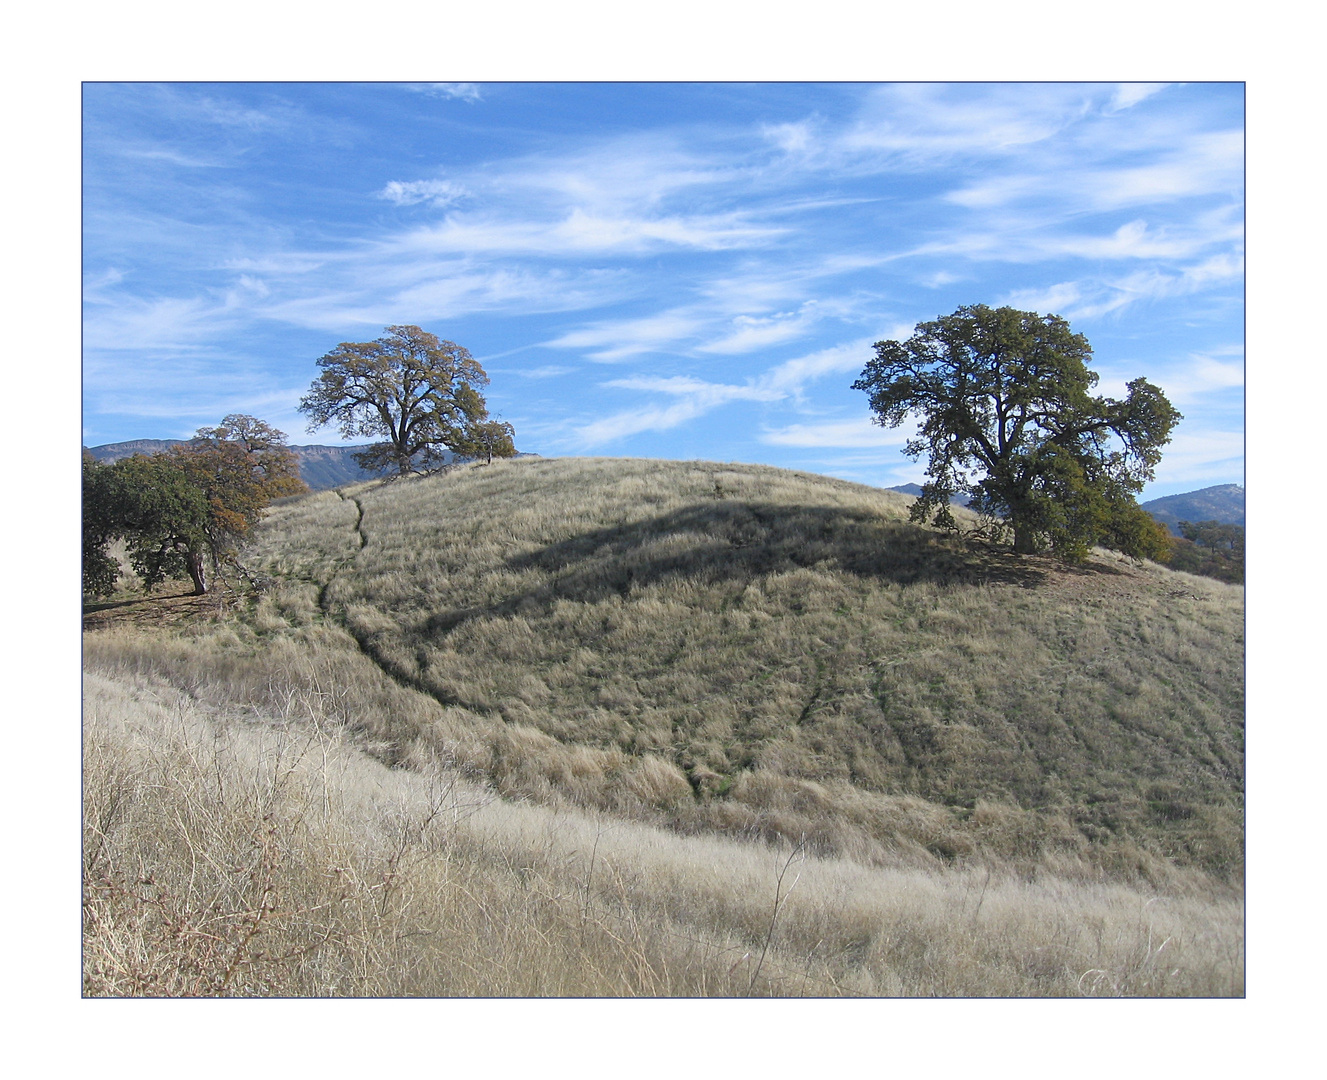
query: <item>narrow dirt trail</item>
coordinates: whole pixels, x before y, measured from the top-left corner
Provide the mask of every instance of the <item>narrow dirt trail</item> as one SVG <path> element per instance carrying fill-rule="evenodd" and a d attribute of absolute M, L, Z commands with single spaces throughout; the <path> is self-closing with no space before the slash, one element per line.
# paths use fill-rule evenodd
<path fill-rule="evenodd" d="M 359 632 L 344 615 L 333 610 L 328 594 L 333 583 L 347 570 L 354 566 L 358 552 L 337 566 L 320 588 L 317 602 L 324 619 L 335 623 L 346 631 L 355 642 L 362 654 L 398 685 L 426 695 L 445 707 L 466 706 L 466 702 L 448 697 L 423 680 L 404 672 L 384 658 L 371 640 Z M 359 551 L 363 551 L 368 544 L 368 534 L 364 531 L 365 507 L 361 499 L 337 489 L 338 496 L 344 501 L 353 502 L 358 510 L 354 529 L 359 541 Z"/>

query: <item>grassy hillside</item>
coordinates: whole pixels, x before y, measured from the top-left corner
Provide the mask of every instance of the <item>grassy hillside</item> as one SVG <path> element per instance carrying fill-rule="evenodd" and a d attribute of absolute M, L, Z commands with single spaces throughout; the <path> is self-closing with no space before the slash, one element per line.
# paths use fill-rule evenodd
<path fill-rule="evenodd" d="M 943 859 L 980 853 L 1077 858 L 1131 872 L 1148 872 L 1158 858 L 1238 877 L 1242 864 L 1243 692 L 1242 589 L 1102 555 L 1081 569 L 964 544 L 906 523 L 907 498 L 852 484 L 769 468 L 674 462 L 566 459 L 521 461 L 297 501 L 272 513 L 256 555 L 283 583 L 262 605 L 262 632 L 279 635 L 317 622 L 347 628 L 374 663 L 442 706 L 430 721 L 377 721 L 373 729 L 390 757 L 431 752 L 462 762 L 509 793 L 568 798 L 605 809 L 647 804 L 684 827 L 811 838 L 821 848 L 872 858 L 917 848 Z"/>
<path fill-rule="evenodd" d="M 1242 589 L 1101 555 L 1077 570 L 960 542 L 906 523 L 907 496 L 770 468 L 673 462 L 527 459 L 300 497 L 273 507 L 250 558 L 268 583 L 258 600 L 122 593 L 85 614 L 85 992 L 92 994 L 1126 994 L 1242 994 Z"/>
<path fill-rule="evenodd" d="M 681 836 L 600 813 L 509 802 L 445 769 L 387 769 L 348 738 L 342 705 L 369 706 L 366 698 L 310 688 L 309 650 L 284 652 L 244 703 L 219 701 L 244 666 L 226 663 L 224 639 L 195 641 L 189 673 L 208 677 L 186 690 L 149 675 L 104 671 L 119 631 L 90 634 L 99 651 L 85 682 L 84 993 L 95 996 L 646 995 L 1238 995 L 1243 992 L 1242 913 L 1239 897 L 1011 873 L 1001 867 L 874 868 L 784 844 L 769 846 L 718 837 Z"/>

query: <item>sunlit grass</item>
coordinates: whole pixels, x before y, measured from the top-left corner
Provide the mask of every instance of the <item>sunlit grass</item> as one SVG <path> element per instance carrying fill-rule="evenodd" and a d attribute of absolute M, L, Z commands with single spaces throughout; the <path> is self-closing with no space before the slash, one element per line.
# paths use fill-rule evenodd
<path fill-rule="evenodd" d="M 961 826 L 981 799 L 1053 817 L 1046 836 L 1125 842 L 1226 873 L 1239 873 L 1243 768 L 1242 589 L 1104 555 L 1080 572 L 952 540 L 906 523 L 907 498 L 825 478 L 761 467 L 593 459 L 512 462 L 323 499 L 321 518 L 303 501 L 272 517 L 262 556 L 311 585 L 269 599 L 263 617 L 307 621 L 313 598 L 394 676 L 449 707 L 434 737 L 467 743 L 463 754 L 514 792 L 533 792 L 543 778 L 574 773 L 577 800 L 612 807 L 617 777 L 641 756 L 658 756 L 686 779 L 696 798 L 662 779 L 657 802 L 685 820 L 751 827 L 746 793 L 769 792 L 773 778 L 818 785 L 843 811 L 815 823 L 793 814 L 787 826 L 827 842 L 856 834 L 858 854 L 889 839 L 862 819 L 863 795 L 909 795 L 950 808 Z M 469 736 L 480 730 L 542 732 L 549 740 L 526 739 L 519 770 Z M 336 573 L 327 550 L 354 552 L 353 573 Z"/>
<path fill-rule="evenodd" d="M 85 992 L 92 995 L 798 995 L 1228 995 L 1243 993 L 1241 907 L 1236 897 L 1185 896 L 1118 884 L 1069 881 L 1047 872 L 1025 879 L 999 869 L 874 869 L 844 858 L 818 858 L 792 845 L 682 836 L 592 812 L 508 803 L 448 770 L 392 770 L 359 751 L 322 709 L 292 684 L 287 715 L 209 709 L 153 680 L 88 676 L 85 703 Z"/>
<path fill-rule="evenodd" d="M 1081 570 L 953 539 L 907 524 L 907 498 L 839 481 L 763 467 L 676 462 L 528 459 L 287 500 L 273 509 L 248 559 L 269 584 L 255 602 L 155 626 L 112 622 L 87 634 L 88 992 L 100 994 L 1242 994 L 1243 589 L 1099 553 Z"/>

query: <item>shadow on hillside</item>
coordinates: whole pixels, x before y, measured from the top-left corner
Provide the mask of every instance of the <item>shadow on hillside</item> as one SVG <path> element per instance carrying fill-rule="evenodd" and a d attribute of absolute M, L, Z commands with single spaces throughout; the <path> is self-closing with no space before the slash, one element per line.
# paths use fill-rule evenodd
<path fill-rule="evenodd" d="M 195 597 L 192 590 L 184 593 L 137 597 L 126 600 L 99 602 L 83 602 L 82 609 L 84 615 L 132 606 L 147 604 L 159 604 L 168 601 Z"/>
<path fill-rule="evenodd" d="M 200 597 L 190 589 L 184 593 L 160 593 L 121 600 L 84 602 L 82 606 L 82 621 L 84 630 L 100 629 L 123 624 L 151 625 L 172 623 L 194 618 L 210 616 L 225 608 L 228 600 L 215 589 Z"/>
<path fill-rule="evenodd" d="M 506 615 L 531 602 L 544 606 L 560 599 L 591 603 L 671 580 L 687 580 L 703 585 L 746 582 L 803 568 L 824 567 L 887 583 L 1010 584 L 1033 589 L 1047 581 L 1049 571 L 1004 549 L 971 543 L 871 513 L 831 507 L 752 503 L 720 499 L 709 505 L 694 505 L 637 523 L 594 530 L 506 561 L 516 571 L 538 570 L 549 578 L 547 584 L 490 608 L 456 609 L 435 614 L 424 628 L 429 635 L 444 635 L 465 621 L 482 614 Z"/>

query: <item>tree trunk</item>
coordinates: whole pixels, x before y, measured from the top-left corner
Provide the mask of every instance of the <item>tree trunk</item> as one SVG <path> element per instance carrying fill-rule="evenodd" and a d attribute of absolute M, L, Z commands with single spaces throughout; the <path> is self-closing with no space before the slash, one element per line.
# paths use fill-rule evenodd
<path fill-rule="evenodd" d="M 1021 554 L 1036 554 L 1036 538 L 1033 530 L 1028 527 L 1026 523 L 1015 517 L 1013 522 L 1014 538 L 1014 552 Z"/>
<path fill-rule="evenodd" d="M 190 551 L 186 556 L 186 562 L 189 574 L 194 584 L 194 595 L 204 595 L 207 590 L 204 574 L 203 557 L 202 553 Z"/>

